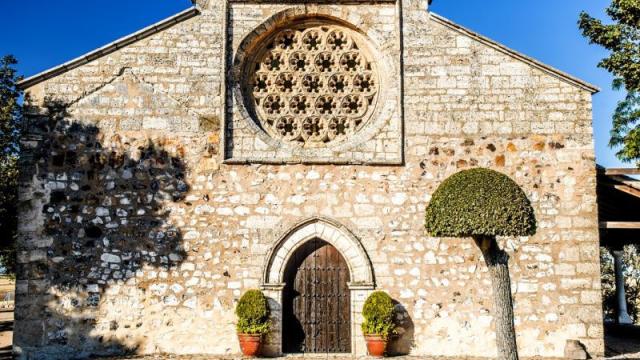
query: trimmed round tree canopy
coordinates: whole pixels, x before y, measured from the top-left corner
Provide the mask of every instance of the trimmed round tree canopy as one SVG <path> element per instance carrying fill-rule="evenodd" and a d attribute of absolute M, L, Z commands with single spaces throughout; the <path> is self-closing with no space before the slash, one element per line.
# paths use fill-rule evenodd
<path fill-rule="evenodd" d="M 536 233 L 536 222 L 533 208 L 523 190 L 512 180 L 504 174 L 486 168 L 477 168 L 462 171 L 453 175 L 444 181 L 435 192 L 426 210 L 426 229 L 432 236 L 447 237 L 501 236 L 529 236 Z"/>

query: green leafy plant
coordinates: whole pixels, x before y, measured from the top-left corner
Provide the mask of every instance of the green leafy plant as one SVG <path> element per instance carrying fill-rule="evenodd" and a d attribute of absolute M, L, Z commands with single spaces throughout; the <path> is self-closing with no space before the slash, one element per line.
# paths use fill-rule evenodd
<path fill-rule="evenodd" d="M 578 24 L 584 36 L 589 39 L 590 43 L 600 45 L 609 51 L 609 56 L 603 59 L 598 66 L 606 70 L 615 76 L 613 87 L 617 90 L 626 90 L 627 94 L 625 98 L 619 102 L 613 117 L 613 127 L 611 131 L 610 147 L 618 149 L 617 156 L 622 162 L 633 162 L 640 167 L 640 56 L 640 44 L 638 40 L 640 36 L 640 0 L 612 0 L 611 5 L 606 9 L 606 13 L 612 21 L 606 23 L 582 11 Z"/>
<path fill-rule="evenodd" d="M 496 323 L 496 340 L 500 360 L 517 360 L 518 356 L 513 311 L 508 263 L 509 255 L 500 248 L 496 240 L 496 236 L 530 236 L 536 233 L 536 221 L 534 211 L 526 195 L 518 185 L 506 175 L 489 169 L 477 168 L 459 172 L 446 179 L 434 193 L 426 210 L 425 227 L 432 236 L 447 237 L 471 237 L 480 249 L 490 274 L 493 288 L 494 308 Z"/>
<path fill-rule="evenodd" d="M 454 237 L 495 236 L 524 236 L 536 234 L 536 222 L 533 210 L 528 199 L 522 190 L 515 182 L 505 175 L 489 169 L 477 168 L 459 172 L 446 179 L 435 192 L 426 210 L 426 227 L 431 236 Z"/>
<path fill-rule="evenodd" d="M 248 290 L 240 299 L 236 307 L 235 312 L 238 318 L 237 328 L 237 332 L 241 334 L 259 335 L 263 335 L 269 332 L 270 327 L 269 314 L 269 310 L 267 300 L 263 293 L 259 290 Z"/>
<path fill-rule="evenodd" d="M 16 255 L 15 240 L 17 227 L 18 163 L 20 153 L 19 144 L 19 130 L 22 122 L 23 108 L 18 102 L 23 92 L 16 86 L 20 79 L 15 68 L 17 61 L 13 56 L 5 56 L 0 58 L 0 271 L 11 276 L 15 276 Z"/>
<path fill-rule="evenodd" d="M 363 312 L 364 321 L 362 325 L 362 330 L 365 335 L 379 335 L 386 339 L 388 339 L 390 335 L 397 333 L 394 320 L 395 312 L 395 307 L 391 298 L 386 292 L 380 291 L 376 291 L 371 294 L 364 303 Z"/>

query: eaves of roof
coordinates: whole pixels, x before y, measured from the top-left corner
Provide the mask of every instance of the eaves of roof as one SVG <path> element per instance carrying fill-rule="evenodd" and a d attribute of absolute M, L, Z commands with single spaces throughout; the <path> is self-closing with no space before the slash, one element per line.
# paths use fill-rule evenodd
<path fill-rule="evenodd" d="M 177 14 L 104 46 L 67 62 L 20 81 L 17 85 L 22 89 L 27 89 L 41 82 L 64 73 L 123 48 L 131 44 L 167 29 L 179 23 L 192 18 L 200 14 L 198 7 L 194 6 Z M 435 13 L 430 13 L 431 19 L 440 24 L 476 40 L 507 55 L 530 65 L 548 74 L 573 85 L 593 93 L 600 92 L 599 88 L 584 81 L 509 48 L 499 43 L 461 26 Z"/>
<path fill-rule="evenodd" d="M 27 89 L 39 83 L 62 74 L 92 61 L 121 49 L 131 44 L 163 31 L 177 24 L 192 18 L 200 14 L 200 12 L 196 6 L 194 6 L 129 35 L 121 38 L 108 44 L 65 63 L 24 79 L 17 84 L 20 89 Z"/>
<path fill-rule="evenodd" d="M 493 40 L 479 34 L 435 13 L 430 13 L 430 16 L 433 21 L 459 33 L 467 36 L 502 53 L 527 64 L 541 71 L 579 88 L 590 92 L 594 94 L 600 91 L 598 87 L 587 82 L 530 57 L 523 54 Z"/>

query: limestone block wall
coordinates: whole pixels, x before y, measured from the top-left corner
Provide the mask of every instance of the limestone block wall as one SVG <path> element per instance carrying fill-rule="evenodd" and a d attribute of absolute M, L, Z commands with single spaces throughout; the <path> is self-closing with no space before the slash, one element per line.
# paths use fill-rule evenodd
<path fill-rule="evenodd" d="M 19 270 L 16 297 L 15 350 L 25 356 L 67 358 L 69 354 L 146 353 L 238 354 L 233 309 L 243 291 L 264 285 L 263 272 L 274 243 L 306 218 L 327 217 L 347 228 L 360 243 L 372 264 L 375 288 L 388 291 L 399 304 L 402 332 L 391 350 L 416 355 L 462 355 L 491 356 L 495 353 L 490 282 L 480 252 L 469 239 L 429 238 L 423 227 L 424 210 L 437 186 L 452 173 L 471 167 L 488 167 L 510 175 L 531 199 L 538 221 L 538 233 L 534 237 L 499 239 L 510 255 L 519 349 L 522 355 L 562 356 L 566 339 L 580 339 L 594 356 L 604 352 L 601 309 L 594 152 L 591 129 L 591 95 L 587 89 L 490 44 L 423 10 L 418 2 L 402 2 L 402 99 L 403 162 L 397 165 L 269 164 L 225 164 L 223 116 L 226 110 L 224 51 L 228 9 L 224 2 L 208 2 L 201 15 L 28 89 L 33 99 L 20 197 Z M 289 5 L 258 6 L 265 14 L 283 9 Z M 271 305 L 277 305 L 278 289 L 267 289 Z M 361 307 L 366 289 L 351 302 Z M 363 345 L 356 338 L 354 353 L 363 353 Z"/>

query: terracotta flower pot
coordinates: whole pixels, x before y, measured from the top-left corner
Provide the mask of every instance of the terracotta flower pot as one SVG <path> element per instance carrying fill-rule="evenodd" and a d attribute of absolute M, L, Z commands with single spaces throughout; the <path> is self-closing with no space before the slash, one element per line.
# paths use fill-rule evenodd
<path fill-rule="evenodd" d="M 365 335 L 365 339 L 367 344 L 367 348 L 369 355 L 376 357 L 383 357 L 385 353 L 387 345 L 387 340 L 379 335 Z"/>
<path fill-rule="evenodd" d="M 250 357 L 256 357 L 260 352 L 261 347 L 262 343 L 262 335 L 242 334 L 238 334 L 238 338 L 243 355 Z"/>

